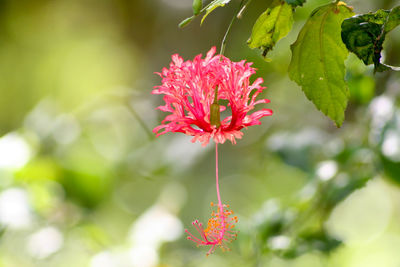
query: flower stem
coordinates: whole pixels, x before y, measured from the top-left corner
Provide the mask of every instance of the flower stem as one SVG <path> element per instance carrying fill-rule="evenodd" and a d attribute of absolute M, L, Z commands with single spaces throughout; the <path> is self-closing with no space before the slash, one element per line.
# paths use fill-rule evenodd
<path fill-rule="evenodd" d="M 216 188 L 218 200 L 218 203 L 221 214 L 223 210 L 222 203 L 220 195 L 219 184 L 218 165 L 218 143 L 215 143 L 215 150 L 216 154 L 215 158 L 216 162 Z"/>

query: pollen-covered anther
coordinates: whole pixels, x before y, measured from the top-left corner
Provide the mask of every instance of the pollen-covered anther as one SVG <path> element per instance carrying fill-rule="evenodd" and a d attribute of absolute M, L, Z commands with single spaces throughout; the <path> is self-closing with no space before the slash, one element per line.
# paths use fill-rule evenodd
<path fill-rule="evenodd" d="M 221 205 L 211 203 L 212 208 L 214 205 L 217 209 L 217 211 L 212 211 L 211 216 L 207 223 L 207 227 L 204 229 L 202 224 L 196 219 L 192 224 L 200 235 L 200 237 L 196 237 L 187 230 L 184 231 L 188 234 L 188 239 L 196 243 L 197 246 L 210 246 L 210 248 L 206 255 L 212 254 L 218 245 L 223 251 L 229 250 L 226 243 L 229 243 L 236 239 L 237 233 L 233 229 L 238 221 L 237 216 L 233 217 L 229 217 L 234 213 L 230 210 L 223 210 L 228 206 L 226 205 L 219 206 Z"/>

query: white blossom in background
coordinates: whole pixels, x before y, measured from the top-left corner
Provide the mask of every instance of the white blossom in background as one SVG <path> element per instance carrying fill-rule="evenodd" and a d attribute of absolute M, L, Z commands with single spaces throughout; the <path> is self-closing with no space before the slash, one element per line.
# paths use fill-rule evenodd
<path fill-rule="evenodd" d="M 330 161 L 325 161 L 320 163 L 317 168 L 316 173 L 319 178 L 323 181 L 325 181 L 329 180 L 335 176 L 338 170 L 338 167 L 336 162 L 332 160 L 328 160 Z"/>
<path fill-rule="evenodd" d="M 26 191 L 20 188 L 10 188 L 0 193 L 0 224 L 10 229 L 24 229 L 29 227 L 32 223 L 32 215 L 28 199 L 28 195 Z"/>
<path fill-rule="evenodd" d="M 154 205 L 147 211 L 137 220 L 133 226 L 131 234 L 131 239 L 133 243 L 153 247 L 157 249 L 164 242 L 168 242 L 173 241 L 177 239 L 181 236 L 183 229 L 182 224 L 178 218 L 159 204 Z"/>
<path fill-rule="evenodd" d="M 392 130 L 388 130 L 385 134 L 384 140 L 381 148 L 383 155 L 384 155 L 394 161 L 400 161 L 400 134 L 396 131 Z"/>
<path fill-rule="evenodd" d="M 112 253 L 108 251 L 103 251 L 93 256 L 90 262 L 90 267 L 116 267 L 120 266 Z"/>
<path fill-rule="evenodd" d="M 23 137 L 16 133 L 12 132 L 0 138 L 0 169 L 18 169 L 24 166 L 28 162 L 32 155 L 32 152 L 30 147 Z"/>
<path fill-rule="evenodd" d="M 369 139 L 372 144 L 379 144 L 380 136 L 384 126 L 392 117 L 395 109 L 393 99 L 388 96 L 382 95 L 374 98 L 371 102 L 369 106 L 369 111 L 371 115 L 371 127 Z"/>
<path fill-rule="evenodd" d="M 276 151 L 284 149 L 301 149 L 308 146 L 319 146 L 323 144 L 326 144 L 327 140 L 325 133 L 318 129 L 312 128 L 307 128 L 301 130 L 297 132 L 279 132 L 269 137 L 266 143 L 267 147 L 272 151 Z"/>
<path fill-rule="evenodd" d="M 130 254 L 130 255 L 132 266 L 137 267 L 153 267 L 158 265 L 159 260 L 159 256 L 157 251 L 154 247 L 145 245 L 141 246 L 135 246 L 131 249 Z"/>
<path fill-rule="evenodd" d="M 373 118 L 373 122 L 382 121 L 386 122 L 386 121 L 390 119 L 394 111 L 394 104 L 392 98 L 388 96 L 382 95 L 381 96 L 375 97 L 371 102 L 369 106 L 369 109 L 371 114 Z"/>
<path fill-rule="evenodd" d="M 38 230 L 30 236 L 29 236 L 27 244 L 27 249 L 30 255 L 35 258 L 40 259 L 44 259 L 50 256 L 60 250 L 63 244 L 64 240 L 62 233 L 54 227 L 49 226 Z"/>
<path fill-rule="evenodd" d="M 180 184 L 173 184 L 165 187 L 164 191 L 161 194 L 159 200 L 139 217 L 133 224 L 130 231 L 129 238 L 132 245 L 129 253 L 130 261 L 133 267 L 152 267 L 157 266 L 159 259 L 158 251 L 162 244 L 166 242 L 171 242 L 180 238 L 183 233 L 183 227 L 182 223 L 176 215 L 185 199 L 185 190 Z"/>
<path fill-rule="evenodd" d="M 268 241 L 268 243 L 269 247 L 275 250 L 282 250 L 286 249 L 290 246 L 291 240 L 289 237 L 282 235 L 278 235 L 280 236 L 271 237 Z"/>

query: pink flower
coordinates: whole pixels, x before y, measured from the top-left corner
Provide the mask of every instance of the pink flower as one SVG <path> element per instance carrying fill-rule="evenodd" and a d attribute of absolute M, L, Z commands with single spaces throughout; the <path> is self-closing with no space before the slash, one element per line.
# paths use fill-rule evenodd
<path fill-rule="evenodd" d="M 192 224 L 198 232 L 201 238 L 199 238 L 190 233 L 187 229 L 185 231 L 188 235 L 187 239 L 191 240 L 199 246 L 210 246 L 207 256 L 211 254 L 215 251 L 216 246 L 220 247 L 224 250 L 229 250 L 227 243 L 231 242 L 236 239 L 237 233 L 233 229 L 238 220 L 236 216 L 230 217 L 234 214 L 232 210 L 228 210 L 229 206 L 227 205 L 217 205 L 218 209 L 217 214 L 214 210 L 211 215 L 212 216 L 208 221 L 206 230 L 204 229 L 202 224 L 196 219 Z M 215 206 L 214 205 L 211 201 L 211 206 Z"/>
<path fill-rule="evenodd" d="M 248 113 L 258 104 L 269 103 L 269 99 L 263 99 L 256 101 L 256 97 L 266 88 L 261 86 L 263 79 L 258 77 L 251 85 L 249 78 L 255 73 L 255 69 L 251 67 L 252 63 L 247 63 L 243 60 L 239 62 L 233 62 L 229 59 L 221 55 L 214 56 L 216 49 L 214 46 L 203 60 L 200 54 L 191 61 L 185 61 L 177 54 L 173 55 L 169 70 L 165 67 L 159 75 L 162 79 L 162 85 L 154 87 L 153 94 L 164 94 L 165 105 L 157 107 L 162 111 L 172 113 L 165 117 L 161 125 L 154 128 L 153 132 L 159 136 L 168 132 L 180 132 L 194 137 L 191 142 L 200 141 L 205 146 L 212 137 L 216 143 L 224 143 L 227 139 L 236 144 L 236 138 L 241 138 L 243 134 L 240 130 L 249 126 L 261 124 L 259 118 L 272 115 L 272 111 L 268 109 L 262 109 L 251 114 Z M 220 122 L 219 113 L 227 109 L 231 108 L 231 115 L 227 114 Z M 227 106 L 219 105 L 220 100 L 227 100 Z M 217 118 L 217 123 L 210 122 Z M 213 106 L 218 110 L 212 112 Z M 215 99 L 217 89 L 217 98 Z"/>
<path fill-rule="evenodd" d="M 251 63 L 247 63 L 243 60 L 239 62 L 233 62 L 229 59 L 221 55 L 215 56 L 216 48 L 212 47 L 203 60 L 201 53 L 192 60 L 185 61 L 177 54 L 173 55 L 169 70 L 165 67 L 159 75 L 162 79 L 162 85 L 154 87 L 153 94 L 164 94 L 165 105 L 157 107 L 162 111 L 172 113 L 167 115 L 160 125 L 154 128 L 153 132 L 159 136 L 168 132 L 179 132 L 193 136 L 192 142 L 199 140 L 203 146 L 207 145 L 211 138 L 215 141 L 216 161 L 216 190 L 218 199 L 217 212 L 213 211 L 206 228 L 196 219 L 192 224 L 198 232 L 197 237 L 185 229 L 189 239 L 193 241 L 199 246 L 211 246 L 207 254 L 213 253 L 218 245 L 224 250 L 228 250 L 227 244 L 235 239 L 237 234 L 233 229 L 238 220 L 236 216 L 232 218 L 233 210 L 227 210 L 228 206 L 222 204 L 219 188 L 218 167 L 218 143 L 223 143 L 228 139 L 235 145 L 236 139 L 242 137 L 241 129 L 249 126 L 261 124 L 260 118 L 272 115 L 272 110 L 264 109 L 250 113 L 258 103 L 270 103 L 268 99 L 256 100 L 257 96 L 266 88 L 261 86 L 263 78 L 257 78 L 252 84 L 249 79 L 256 71 L 251 67 Z M 229 108 L 231 112 L 225 115 L 221 112 L 227 111 Z M 219 118 L 223 115 L 222 122 Z M 226 102 L 226 106 L 220 105 Z"/>

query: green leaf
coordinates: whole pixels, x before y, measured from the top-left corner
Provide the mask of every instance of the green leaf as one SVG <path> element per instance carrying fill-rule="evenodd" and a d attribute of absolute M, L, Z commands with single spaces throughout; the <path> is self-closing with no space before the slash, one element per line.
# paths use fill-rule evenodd
<path fill-rule="evenodd" d="M 200 25 L 201 24 L 202 24 L 206 17 L 213 11 L 218 7 L 221 7 L 226 6 L 224 5 L 228 3 L 232 0 L 214 0 L 208 5 L 207 6 L 205 10 L 206 12 L 204 16 L 202 17 Z"/>
<path fill-rule="evenodd" d="M 305 0 L 285 0 L 286 3 L 292 5 L 294 7 L 301 6 L 307 1 Z"/>
<path fill-rule="evenodd" d="M 385 25 L 385 32 L 387 33 L 394 29 L 396 27 L 400 24 L 400 6 L 398 6 L 390 10 L 390 11 L 388 19 Z"/>
<path fill-rule="evenodd" d="M 263 56 L 265 57 L 269 51 L 273 48 L 276 42 L 288 34 L 292 27 L 293 23 L 293 10 L 292 6 L 283 1 L 279 0 L 275 0 L 269 8 L 263 13 L 260 16 L 254 24 L 251 36 L 248 41 L 248 46 L 253 49 L 255 48 L 259 48 L 263 49 Z"/>
<path fill-rule="evenodd" d="M 202 8 L 202 0 L 193 0 L 193 4 L 192 6 L 193 10 L 193 14 L 196 15 L 198 15 L 200 12 Z"/>
<path fill-rule="evenodd" d="M 345 69 L 344 60 L 348 57 L 348 52 L 341 40 L 340 31 L 340 26 L 343 20 L 353 15 L 352 10 L 342 2 L 325 5 L 315 9 L 301 30 L 295 43 L 291 45 L 292 57 L 289 67 L 289 77 L 301 87 L 308 99 L 312 101 L 319 110 L 329 117 L 340 127 L 344 119 L 344 112 L 346 108 L 349 96 L 348 88 L 344 79 L 345 73 Z"/>
<path fill-rule="evenodd" d="M 355 54 L 367 65 L 374 64 L 375 68 L 375 71 L 384 71 L 389 69 L 400 70 L 400 68 L 398 68 L 380 63 L 381 53 L 386 34 L 392 30 L 400 24 L 400 6 L 399 6 L 390 10 L 378 10 L 377 12 L 358 15 L 344 20 L 341 26 L 342 30 L 341 34 L 342 39 L 349 51 L 353 52 Z"/>
<path fill-rule="evenodd" d="M 383 155 L 381 155 L 381 161 L 382 165 L 385 175 L 385 177 L 392 181 L 392 182 L 396 183 L 396 185 L 400 186 L 400 163 L 398 162 L 393 161 L 387 158 Z"/>

